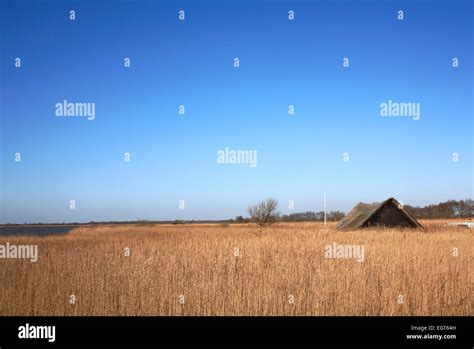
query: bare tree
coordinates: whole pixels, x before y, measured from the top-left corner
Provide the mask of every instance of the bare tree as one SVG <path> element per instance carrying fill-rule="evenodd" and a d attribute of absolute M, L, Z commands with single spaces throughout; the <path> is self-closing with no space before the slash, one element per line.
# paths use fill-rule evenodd
<path fill-rule="evenodd" d="M 278 216 L 277 208 L 278 204 L 277 200 L 273 198 L 268 199 L 248 208 L 248 213 L 250 214 L 251 220 L 256 222 L 259 226 L 264 227 L 271 224 L 275 222 L 275 221 Z"/>

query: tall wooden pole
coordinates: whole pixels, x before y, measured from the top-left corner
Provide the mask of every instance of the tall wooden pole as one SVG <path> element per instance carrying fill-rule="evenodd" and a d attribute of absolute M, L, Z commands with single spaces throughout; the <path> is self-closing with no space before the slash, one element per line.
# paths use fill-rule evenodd
<path fill-rule="evenodd" d="M 326 227 L 326 194 L 324 191 L 324 227 Z"/>

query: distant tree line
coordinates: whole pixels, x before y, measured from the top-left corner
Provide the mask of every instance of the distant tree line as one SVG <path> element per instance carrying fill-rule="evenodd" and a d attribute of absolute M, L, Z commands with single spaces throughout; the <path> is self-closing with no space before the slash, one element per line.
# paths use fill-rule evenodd
<path fill-rule="evenodd" d="M 324 221 L 324 211 L 315 212 L 311 211 L 306 212 L 294 213 L 282 215 L 280 219 L 285 222 L 300 221 Z M 327 221 L 338 221 L 344 217 L 345 215 L 342 211 L 333 211 L 327 212 L 326 217 Z"/>
<path fill-rule="evenodd" d="M 449 218 L 469 218 L 474 217 L 474 200 L 469 199 L 467 200 L 449 200 L 445 202 L 440 203 L 436 205 L 431 205 L 423 207 L 415 207 L 408 205 L 404 205 L 404 209 L 416 218 L 421 219 Z"/>
<path fill-rule="evenodd" d="M 288 222 L 307 221 L 324 221 L 324 211 L 315 212 L 311 211 L 306 212 L 301 212 L 281 215 L 277 215 L 274 217 L 274 221 Z M 326 217 L 327 221 L 338 221 L 346 215 L 343 212 L 335 210 L 337 211 L 331 211 L 327 213 Z M 253 221 L 252 218 L 245 218 L 242 216 L 238 216 L 235 218 L 235 222 L 240 223 L 247 223 Z"/>

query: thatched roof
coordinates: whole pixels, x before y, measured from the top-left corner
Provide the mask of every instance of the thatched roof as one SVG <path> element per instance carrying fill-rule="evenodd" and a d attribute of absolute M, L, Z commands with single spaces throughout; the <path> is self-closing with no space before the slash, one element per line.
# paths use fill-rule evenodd
<path fill-rule="evenodd" d="M 394 198 L 390 198 L 380 203 L 367 204 L 362 202 L 358 204 L 337 224 L 337 228 L 342 229 L 356 229 L 368 226 L 371 220 L 376 214 L 380 212 L 388 205 L 396 208 L 401 214 L 400 216 L 404 224 L 414 228 L 420 228 L 422 227 L 418 221 L 407 212 L 403 208 Z"/>

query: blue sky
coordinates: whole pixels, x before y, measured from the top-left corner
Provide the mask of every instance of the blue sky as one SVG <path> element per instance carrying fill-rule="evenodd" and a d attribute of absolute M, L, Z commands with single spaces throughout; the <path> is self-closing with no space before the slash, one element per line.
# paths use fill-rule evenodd
<path fill-rule="evenodd" d="M 219 219 L 244 215 L 247 205 L 273 195 L 280 201 L 280 212 L 289 214 L 288 200 L 295 201 L 294 212 L 323 209 L 322 196 L 326 191 L 329 209 L 347 211 L 359 201 L 374 202 L 393 196 L 407 204 L 424 205 L 452 199 L 473 198 L 473 14 L 471 1 L 256 1 L 227 2 L 195 1 L 75 1 L 0 1 L 1 84 L 0 125 L 0 223 L 160 219 Z M 96 117 L 92 122 L 83 117 L 56 117 L 55 104 L 63 101 L 96 103 Z M 404 117 L 380 117 L 380 104 L 389 101 L 421 103 L 421 120 Z M 240 164 L 217 164 L 217 152 L 227 147 L 236 150 L 257 150 L 257 167 Z M 185 10 L 186 21 L 178 21 L 178 10 Z M 76 21 L 69 21 L 69 10 L 76 10 Z M 125 56 L 132 60 L 129 69 L 122 66 Z M 341 66 L 344 56 L 351 60 L 348 69 Z M 185 105 L 186 115 L 178 115 L 178 105 Z M 404 21 L 397 20 L 397 10 L 404 10 Z M 288 21 L 288 10 L 295 10 L 295 20 Z M 233 68 L 233 58 L 240 57 L 240 68 Z M 452 68 L 452 57 L 459 58 L 459 68 Z M 295 116 L 288 115 L 288 105 L 295 105 Z M 131 162 L 123 162 L 124 152 L 131 153 Z M 14 66 L 16 56 L 21 58 L 21 69 Z M 76 210 L 69 209 L 70 200 L 76 200 Z M 21 153 L 21 162 L 14 162 L 16 152 Z M 459 153 L 459 162 L 451 160 L 454 152 Z M 179 209 L 179 200 L 185 200 L 185 209 Z M 343 162 L 344 152 L 349 153 L 349 161 Z"/>

